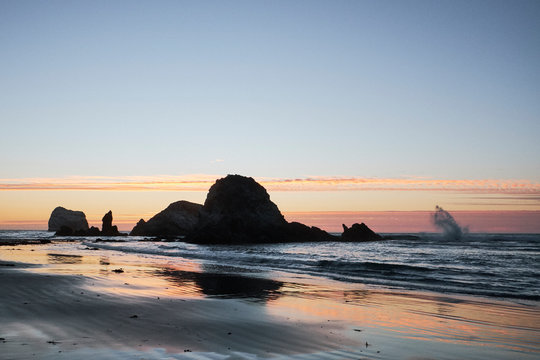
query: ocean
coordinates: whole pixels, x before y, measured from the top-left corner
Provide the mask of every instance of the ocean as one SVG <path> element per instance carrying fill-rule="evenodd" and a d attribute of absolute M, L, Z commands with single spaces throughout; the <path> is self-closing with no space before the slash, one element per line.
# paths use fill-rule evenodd
<path fill-rule="evenodd" d="M 198 245 L 181 242 L 148 241 L 146 237 L 126 237 L 110 238 L 116 242 L 96 242 L 96 237 L 54 237 L 53 233 L 42 231 L 0 231 L 0 242 L 18 242 L 52 240 L 55 244 L 54 252 L 66 254 L 82 254 L 90 248 L 122 254 L 164 258 L 171 264 L 194 263 L 214 273 L 263 278 L 310 276 L 348 283 L 361 284 L 367 288 L 427 291 L 446 294 L 469 295 L 520 301 L 540 301 L 540 234 L 486 234 L 474 233 L 466 234 L 459 240 L 451 240 L 440 234 L 430 233 L 404 234 L 383 234 L 388 240 L 378 242 L 356 243 L 338 243 L 334 242 L 249 245 Z"/>

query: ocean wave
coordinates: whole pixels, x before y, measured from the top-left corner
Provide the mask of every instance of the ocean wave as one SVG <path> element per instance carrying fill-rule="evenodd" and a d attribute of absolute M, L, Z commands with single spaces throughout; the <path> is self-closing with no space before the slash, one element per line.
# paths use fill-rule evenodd
<path fill-rule="evenodd" d="M 164 242 L 130 241 L 119 243 L 96 243 L 89 239 L 81 243 L 86 246 L 121 252 L 167 257 L 179 261 L 186 259 L 226 271 L 263 272 L 284 272 L 329 278 L 340 281 L 370 285 L 380 287 L 421 290 L 533 300 L 540 300 L 540 235 L 488 235 L 468 234 L 457 243 L 449 243 L 434 235 L 420 237 L 416 240 L 397 240 L 369 243 L 338 243 L 280 244 L 254 245 L 198 245 L 181 242 Z"/>

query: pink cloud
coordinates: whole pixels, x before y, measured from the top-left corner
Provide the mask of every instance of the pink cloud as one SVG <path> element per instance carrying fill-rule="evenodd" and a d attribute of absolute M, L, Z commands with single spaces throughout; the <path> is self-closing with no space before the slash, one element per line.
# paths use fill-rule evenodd
<path fill-rule="evenodd" d="M 317 226 L 331 232 L 342 232 L 342 223 L 349 226 L 356 222 L 364 222 L 376 232 L 438 232 L 431 221 L 432 211 L 359 211 L 337 212 L 284 212 L 285 217 L 290 221 L 298 221 L 311 226 Z M 471 232 L 506 233 L 540 233 L 540 211 L 451 211 L 452 215 L 461 226 L 467 226 Z"/>

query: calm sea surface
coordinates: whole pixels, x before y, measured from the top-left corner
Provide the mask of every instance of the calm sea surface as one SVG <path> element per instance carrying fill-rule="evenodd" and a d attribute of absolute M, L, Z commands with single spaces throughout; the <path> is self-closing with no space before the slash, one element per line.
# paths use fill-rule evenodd
<path fill-rule="evenodd" d="M 65 242 L 65 251 L 83 251 L 89 247 L 113 251 L 118 254 L 138 254 L 145 257 L 166 256 L 172 262 L 190 261 L 200 264 L 216 272 L 229 273 L 248 273 L 259 277 L 272 272 L 309 275 L 352 283 L 361 283 L 370 287 L 430 291 L 442 293 L 472 295 L 519 300 L 540 300 L 540 234 L 469 234 L 459 241 L 450 241 L 437 234 L 415 234 L 417 239 L 399 239 L 366 243 L 313 243 L 236 246 L 207 246 L 190 244 L 182 242 L 148 242 L 143 237 L 113 238 L 123 242 L 95 242 L 96 237 L 74 238 L 75 242 Z M 62 241 L 71 239 L 54 237 L 52 233 L 39 231 L 0 231 L 0 242 L 46 239 Z"/>

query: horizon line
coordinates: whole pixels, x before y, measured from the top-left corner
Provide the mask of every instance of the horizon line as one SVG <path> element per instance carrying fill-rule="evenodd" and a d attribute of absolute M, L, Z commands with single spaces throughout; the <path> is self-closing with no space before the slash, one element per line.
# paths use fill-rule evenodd
<path fill-rule="evenodd" d="M 281 212 L 288 221 L 296 221 L 313 226 L 319 227 L 330 232 L 339 232 L 342 224 L 351 224 L 355 222 L 364 222 L 376 232 L 437 232 L 430 220 L 430 216 L 435 211 L 423 210 L 402 210 L 396 211 L 378 210 L 376 211 L 287 211 Z M 540 210 L 455 210 L 451 212 L 460 225 L 469 226 L 472 233 L 511 233 L 532 234 L 540 233 L 539 218 L 540 220 Z M 0 221 L 0 230 L 46 230 L 48 221 L 44 218 L 34 219 Z M 119 227 L 121 231 L 130 231 L 140 218 L 138 215 L 117 213 L 114 217 L 113 223 Z M 102 217 L 95 214 L 88 214 L 87 223 L 100 227 Z"/>

